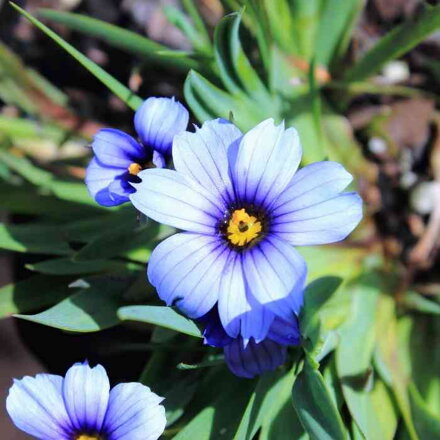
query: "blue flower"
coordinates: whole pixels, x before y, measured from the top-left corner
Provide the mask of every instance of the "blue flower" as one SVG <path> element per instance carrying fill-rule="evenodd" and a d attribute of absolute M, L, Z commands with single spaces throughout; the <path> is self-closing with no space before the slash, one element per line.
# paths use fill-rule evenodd
<path fill-rule="evenodd" d="M 209 121 L 194 133 L 185 132 L 174 138 L 172 155 L 176 170 L 151 169 L 140 172 L 141 183 L 135 184 L 136 192 L 130 196 L 133 205 L 141 212 L 157 221 L 186 231 L 171 236 L 158 245 L 151 255 L 148 267 L 148 278 L 156 288 L 160 297 L 169 305 L 176 305 L 191 318 L 200 318 L 217 305 L 221 322 L 227 334 L 233 338 L 243 337 L 244 346 L 252 337 L 257 344 L 265 340 L 276 318 L 291 322 L 302 306 L 302 294 L 307 272 L 305 262 L 294 246 L 324 244 L 342 240 L 356 227 L 362 216 L 361 198 L 355 192 L 341 193 L 353 177 L 338 163 L 328 161 L 311 164 L 297 171 L 301 158 L 301 149 L 297 131 L 292 128 L 285 130 L 283 123 L 277 127 L 271 118 L 261 123 L 244 135 L 234 125 L 222 120 Z"/>
<path fill-rule="evenodd" d="M 135 191 L 131 183 L 140 181 L 137 175 L 144 168 L 154 165 L 160 168 L 164 167 L 171 154 L 172 141 L 175 135 L 186 130 L 189 118 L 188 112 L 183 105 L 171 98 L 158 98 L 152 97 L 147 99 L 135 113 L 134 123 L 140 142 L 129 135 L 119 130 L 108 128 L 100 130 L 94 138 L 92 145 L 95 156 L 89 164 L 86 174 L 86 183 L 90 193 L 96 202 L 104 206 L 115 206 L 129 201 L 129 195 Z"/>
<path fill-rule="evenodd" d="M 92 368 L 86 363 L 76 363 L 68 370 L 65 377 L 47 374 L 39 374 L 35 377 L 27 376 L 20 380 L 15 380 L 9 392 L 6 403 L 7 410 L 14 423 L 18 428 L 39 439 L 50 440 L 157 440 L 164 430 L 166 422 L 164 407 L 160 404 L 163 399 L 155 394 L 147 387 L 139 383 L 120 383 L 110 390 L 109 380 L 105 370 L 100 364 Z"/>
<path fill-rule="evenodd" d="M 209 313 L 199 320 L 206 325 L 203 335 L 205 344 L 223 348 L 226 362 L 230 370 L 237 376 L 247 378 L 252 378 L 265 372 L 274 370 L 286 361 L 287 353 L 287 346 L 294 346 L 300 344 L 300 333 L 298 319 L 295 317 L 289 322 L 277 317 L 273 321 L 268 332 L 267 337 L 263 341 L 257 342 L 252 338 L 245 344 L 242 337 L 232 338 L 226 333 L 220 321 L 217 308 L 215 306 Z"/>

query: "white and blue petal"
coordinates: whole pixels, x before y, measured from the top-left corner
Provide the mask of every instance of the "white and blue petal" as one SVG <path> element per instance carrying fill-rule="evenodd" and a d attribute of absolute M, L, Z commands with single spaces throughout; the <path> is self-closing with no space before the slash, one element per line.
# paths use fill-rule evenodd
<path fill-rule="evenodd" d="M 160 403 L 163 399 L 155 394 L 147 387 L 139 383 L 124 383 L 117 385 L 111 390 L 107 413 L 106 413 L 103 430 L 107 440 L 157 440 L 163 432 L 166 424 L 165 409 Z"/>
<path fill-rule="evenodd" d="M 241 320 L 245 315 L 251 311 L 251 306 L 248 301 L 246 293 L 246 286 L 243 272 L 241 254 L 230 250 L 228 256 L 228 260 L 221 275 L 220 288 L 218 299 L 218 311 L 221 322 L 227 334 L 234 338 L 239 336 L 241 328 Z"/>
<path fill-rule="evenodd" d="M 358 194 L 354 193 L 345 193 L 319 203 L 313 204 L 310 206 L 280 214 L 274 217 L 271 227 L 271 231 L 279 237 L 294 245 L 300 246 L 305 244 L 305 246 L 338 242 L 346 238 L 354 229 L 359 223 L 362 218 L 362 201 Z"/>
<path fill-rule="evenodd" d="M 336 162 L 330 161 L 318 162 L 305 166 L 296 173 L 287 187 L 274 202 L 272 206 L 272 215 L 275 217 L 285 214 L 317 204 L 332 198 L 340 194 L 351 182 L 353 178 L 350 173 L 347 172 L 343 166 Z"/>
<path fill-rule="evenodd" d="M 222 324 L 219 317 L 217 305 L 207 314 L 200 318 L 199 322 L 206 326 L 203 333 L 204 340 L 204 344 L 209 345 L 216 347 L 224 347 L 232 342 L 232 338 L 226 333 Z"/>
<path fill-rule="evenodd" d="M 243 254 L 243 269 L 250 291 L 257 301 L 264 306 L 269 308 L 277 315 L 289 320 L 293 313 L 298 313 L 299 302 L 291 297 L 293 291 L 295 293 L 302 291 L 307 275 L 307 269 L 305 261 L 299 253 L 290 245 L 285 241 L 270 235 Z"/>
<path fill-rule="evenodd" d="M 242 339 L 237 338 L 229 345 L 224 348 L 225 358 L 227 364 L 230 370 L 237 376 L 247 378 L 252 378 L 265 372 L 274 370 L 286 361 L 286 347 L 267 339 L 257 344 L 255 341 L 251 340 L 244 349 Z"/>
<path fill-rule="evenodd" d="M 64 380 L 63 389 L 63 394 L 65 405 L 74 429 L 78 432 L 100 432 L 102 427 L 108 404 L 110 386 L 108 377 L 104 368 L 100 364 L 92 368 L 86 363 L 76 363 L 67 372 Z"/>
<path fill-rule="evenodd" d="M 292 319 L 288 320 L 288 321 L 278 317 L 275 318 L 272 323 L 269 331 L 267 335 L 268 338 L 277 343 L 283 345 L 299 345 L 301 337 L 298 320 L 296 316 L 292 316 Z"/>
<path fill-rule="evenodd" d="M 247 288 L 247 295 L 248 301 L 252 309 L 241 318 L 241 329 L 240 334 L 243 340 L 244 345 L 245 347 L 252 337 L 258 344 L 265 339 L 272 325 L 275 315 L 271 310 L 258 302 L 252 295 Z"/>
<path fill-rule="evenodd" d="M 160 297 L 169 305 L 175 305 L 191 318 L 199 318 L 212 309 L 219 297 L 220 285 L 224 268 L 228 260 L 227 257 L 230 251 L 225 243 L 216 236 L 203 235 L 191 233 L 179 233 L 168 238 L 158 245 L 151 255 L 148 266 L 148 277 L 151 284 L 155 286 Z"/>
<path fill-rule="evenodd" d="M 14 384 L 9 391 L 6 403 L 6 407 L 9 415 L 16 426 L 28 434 L 40 439 L 51 440 L 71 440 L 72 427 L 63 401 L 62 390 L 63 378 L 55 375 L 40 374 L 35 377 L 25 377 L 20 380 L 14 380 Z"/>
<path fill-rule="evenodd" d="M 123 203 L 128 201 L 130 194 L 134 193 L 135 189 L 130 183 L 124 175 L 112 181 L 108 187 L 109 196 L 114 202 L 118 204 Z"/>
<path fill-rule="evenodd" d="M 273 119 L 269 119 L 262 122 L 245 134 L 241 140 L 235 159 L 232 159 L 232 149 L 231 155 L 234 183 L 238 198 L 242 201 L 248 203 L 255 203 L 261 206 L 268 206 L 286 187 L 295 173 L 300 162 L 302 153 L 298 133 L 294 128 L 284 129 L 284 124 L 275 127 Z"/>
<path fill-rule="evenodd" d="M 211 234 L 216 234 L 218 222 L 222 219 L 226 208 L 222 200 L 216 200 L 201 186 L 175 171 L 162 169 L 149 169 L 140 172 L 137 176 L 143 179 L 141 183 L 133 185 L 137 190 L 130 198 L 134 206 L 145 215 L 159 222 L 187 231 Z"/>
<path fill-rule="evenodd" d="M 135 128 L 143 144 L 165 155 L 170 155 L 174 136 L 186 130 L 189 119 L 189 113 L 183 105 L 172 98 L 162 98 L 151 97 L 146 100 L 136 112 L 134 120 Z"/>
<path fill-rule="evenodd" d="M 195 133 L 185 132 L 180 134 L 175 137 L 173 145 L 173 161 L 177 171 L 191 178 L 219 198 L 224 198 L 226 202 L 230 201 L 234 196 L 229 170 L 228 153 L 228 149 L 241 138 L 242 134 L 240 130 L 231 123 L 222 119 L 213 120 L 205 122 L 200 129 L 197 129 Z"/>
<path fill-rule="evenodd" d="M 228 260 L 223 271 L 219 294 L 218 307 L 218 311 L 221 322 L 227 334 L 234 338 L 242 336 L 245 346 L 251 337 L 258 342 L 264 339 L 266 336 L 274 316 L 270 310 L 262 305 L 253 297 L 247 284 L 243 269 L 242 254 L 231 251 Z"/>
<path fill-rule="evenodd" d="M 119 167 L 127 170 L 131 163 L 138 163 L 144 161 L 147 155 L 147 150 L 138 143 L 134 138 L 123 132 L 116 129 L 106 128 L 100 130 L 95 136 L 92 143 L 92 147 L 95 155 L 101 164 L 113 167 Z"/>
<path fill-rule="evenodd" d="M 118 204 L 115 200 L 111 198 L 108 189 L 109 185 L 116 179 L 121 177 L 125 173 L 124 169 L 106 166 L 100 163 L 97 158 L 93 158 L 87 168 L 85 182 L 91 196 L 100 204 L 104 206 L 113 206 Z"/>

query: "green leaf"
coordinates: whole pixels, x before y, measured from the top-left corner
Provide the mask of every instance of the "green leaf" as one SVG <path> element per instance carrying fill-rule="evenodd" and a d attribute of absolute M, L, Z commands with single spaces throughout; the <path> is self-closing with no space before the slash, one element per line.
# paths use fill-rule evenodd
<path fill-rule="evenodd" d="M 277 373 L 266 373 L 259 378 L 257 385 L 251 397 L 244 413 L 237 431 L 234 437 L 234 440 L 252 440 L 262 424 L 265 415 L 270 405 L 266 398 L 275 397 L 271 393 L 271 388 L 279 378 Z"/>
<path fill-rule="evenodd" d="M 223 368 L 219 368 L 215 370 L 211 370 L 211 374 L 207 375 L 199 387 L 197 394 L 191 405 L 192 407 L 196 406 L 200 410 L 196 414 L 183 428 L 174 438 L 174 440 L 216 440 L 222 438 L 231 439 L 236 431 L 237 427 L 249 401 L 250 396 L 255 386 L 255 381 L 245 380 L 235 377 Z"/>
<path fill-rule="evenodd" d="M 0 224 L 0 249 L 3 249 L 17 252 L 62 255 L 67 255 L 73 252 L 63 236 L 61 229 L 50 226 L 19 225 L 19 226 Z"/>
<path fill-rule="evenodd" d="M 252 66 L 242 48 L 239 36 L 239 29 L 242 15 L 236 12 L 225 17 L 217 24 L 214 37 L 216 61 L 219 68 L 221 78 L 224 84 L 229 91 L 234 94 L 246 92 L 246 95 L 252 97 L 258 101 L 264 102 L 269 108 L 273 107 L 275 100 L 271 98 L 266 88 Z M 276 111 L 271 113 L 277 113 Z"/>
<path fill-rule="evenodd" d="M 303 427 L 312 439 L 321 440 L 342 440 L 346 439 L 344 427 L 339 413 L 332 400 L 331 396 L 319 371 L 313 368 L 307 356 L 304 363 L 304 368 L 295 381 L 292 391 L 293 403 Z"/>
<path fill-rule="evenodd" d="M 263 417 L 260 436 L 260 440 L 284 440 L 287 432 L 291 438 L 298 440 L 306 440 L 308 437 L 303 428 L 294 409 L 292 402 L 291 392 L 294 381 L 296 378 L 295 367 L 286 373 L 282 374 L 277 382 L 270 390 L 266 396 L 262 408 Z"/>
<path fill-rule="evenodd" d="M 98 205 L 87 205 L 74 202 L 65 201 L 57 198 L 52 195 L 48 195 L 40 194 L 37 188 L 29 185 L 12 186 L 8 184 L 0 183 L 0 204 L 4 210 L 14 213 L 23 214 L 31 214 L 58 220 L 70 220 L 76 217 L 82 217 L 84 218 L 92 216 L 96 217 L 100 214 L 110 213 L 104 210 Z"/>
<path fill-rule="evenodd" d="M 184 87 L 185 99 L 195 115 L 201 122 L 219 117 L 228 120 L 232 112 L 234 119 L 234 123 L 245 132 L 266 118 L 277 116 L 270 112 L 270 108 L 259 105 L 249 99 L 246 95 L 232 96 L 214 85 L 198 73 L 191 71 L 188 75 Z"/>
<path fill-rule="evenodd" d="M 168 21 L 181 31 L 188 39 L 193 47 L 198 51 L 202 52 L 206 51 L 206 41 L 204 40 L 184 13 L 176 7 L 172 5 L 165 5 L 164 11 Z M 207 50 L 209 54 L 209 47 Z"/>
<path fill-rule="evenodd" d="M 351 68 L 346 71 L 344 77 L 345 81 L 358 81 L 366 79 L 381 69 L 386 63 L 403 55 L 440 28 L 440 6 L 430 6 L 424 3 L 419 14 L 416 14 L 402 24 L 396 27 L 382 38 Z"/>
<path fill-rule="evenodd" d="M 411 409 L 413 416 L 415 428 L 418 435 L 421 440 L 428 439 L 436 439 L 440 438 L 440 417 L 429 408 L 423 400 L 415 386 L 411 383 L 409 386 L 409 393 Z"/>
<path fill-rule="evenodd" d="M 133 216 L 130 220 L 122 223 L 116 227 L 106 230 L 85 246 L 75 254 L 74 259 L 77 261 L 94 260 L 104 258 L 110 258 L 121 255 L 129 251 L 140 247 L 147 248 L 151 251 L 154 244 L 154 239 L 158 236 L 160 229 L 159 223 L 148 222 L 148 224 L 139 225 L 137 218 Z"/>
<path fill-rule="evenodd" d="M 320 16 L 321 0 L 297 0 L 291 3 L 292 27 L 292 35 L 296 48 L 296 54 L 308 61 L 312 59 L 314 51 L 316 36 L 320 23 Z"/>
<path fill-rule="evenodd" d="M 336 276 L 344 279 L 356 277 L 360 274 L 362 267 L 360 263 L 366 255 L 366 251 L 357 247 L 344 247 L 332 245 L 326 245 L 328 246 L 298 247 L 298 250 L 307 262 L 309 271 L 308 280 L 312 281 L 318 278 L 328 276 Z"/>
<path fill-rule="evenodd" d="M 200 329 L 195 323 L 195 322 L 185 317 L 170 307 L 154 306 L 141 305 L 137 306 L 129 306 L 123 307 L 118 310 L 119 319 L 123 321 L 134 321 L 152 324 L 167 328 L 182 333 L 201 338 L 202 336 Z"/>
<path fill-rule="evenodd" d="M 164 392 L 160 390 L 160 395 L 164 397 L 167 403 L 165 410 L 166 414 L 167 426 L 171 425 L 179 419 L 184 413 L 187 406 L 197 390 L 199 383 L 194 375 L 188 374 L 182 379 L 178 380 L 172 377 L 169 381 L 169 388 Z"/>
<path fill-rule="evenodd" d="M 209 52 L 211 48 L 210 37 L 207 28 L 201 15 L 194 1 L 195 0 L 182 0 L 182 3 L 185 9 L 190 16 L 194 24 L 195 28 L 196 28 L 203 43 L 203 47 L 205 51 Z"/>
<path fill-rule="evenodd" d="M 15 316 L 22 319 L 67 331 L 76 332 L 94 332 L 117 325 L 119 321 L 116 313 L 118 309 L 122 304 L 122 294 L 128 286 L 128 281 L 124 279 L 105 277 L 90 279 L 90 286 L 62 301 L 44 312 L 33 315 L 24 315 L 20 314 Z"/>
<path fill-rule="evenodd" d="M 190 71 L 186 79 L 184 86 L 184 92 L 186 101 L 199 121 L 203 122 L 216 117 L 228 117 L 229 113 L 236 106 L 231 96 L 222 90 L 212 84 L 206 79 L 195 71 Z"/>
<path fill-rule="evenodd" d="M 342 280 L 337 277 L 324 277 L 314 281 L 308 285 L 304 293 L 304 305 L 300 314 L 300 325 L 303 338 L 309 341 L 312 350 L 318 355 L 327 333 L 337 327 L 345 318 L 348 312 L 346 296 L 343 291 L 341 296 L 335 294 L 340 286 Z"/>
<path fill-rule="evenodd" d="M 323 378 L 326 384 L 327 388 L 336 407 L 337 407 L 340 411 L 344 403 L 344 398 L 342 392 L 341 384 L 337 373 L 336 366 L 335 356 L 331 356 L 330 360 L 326 364 L 324 368 L 323 374 Z"/>
<path fill-rule="evenodd" d="M 44 117 L 48 116 L 44 112 L 43 107 L 46 107 L 50 103 L 56 106 L 65 106 L 67 102 L 67 96 L 57 89 L 38 73 L 35 71 L 26 67 L 18 56 L 13 53 L 8 47 L 0 42 L 0 97 L 7 103 L 17 106 L 25 112 L 31 114 L 38 114 Z M 44 100 L 45 105 L 42 105 Z"/>
<path fill-rule="evenodd" d="M 432 301 L 417 293 L 418 292 L 409 291 L 411 292 L 406 292 L 403 296 L 402 300 L 402 304 L 406 307 L 413 310 L 424 313 L 436 315 L 440 315 L 440 304 L 434 301 Z"/>
<path fill-rule="evenodd" d="M 37 275 L 13 284 L 8 284 L 0 289 L 0 319 L 18 313 L 28 313 L 51 305 L 61 300 L 70 294 L 71 290 L 68 285 L 72 279 L 71 277 L 49 277 L 41 275 Z"/>
<path fill-rule="evenodd" d="M 434 315 L 411 314 L 401 317 L 398 321 L 398 339 L 399 343 L 398 352 L 402 357 L 401 363 L 407 378 L 413 382 L 418 392 L 423 400 L 434 413 L 440 413 L 440 377 L 438 373 L 440 362 L 440 323 L 438 317 Z"/>
<path fill-rule="evenodd" d="M 114 78 L 99 66 L 85 56 L 71 45 L 64 40 L 54 32 L 26 11 L 15 4 L 11 2 L 10 4 L 21 14 L 64 49 L 84 67 L 88 70 L 118 97 L 135 111 L 142 103 L 142 99 L 137 96 L 121 83 Z"/>
<path fill-rule="evenodd" d="M 0 42 L 0 97 L 4 102 L 18 107 L 25 112 L 31 114 L 37 114 L 38 109 L 32 98 L 28 93 L 29 84 L 27 80 L 25 67 L 23 65 L 20 59 L 5 45 Z"/>
<path fill-rule="evenodd" d="M 9 137 L 15 141 L 23 139 L 49 139 L 55 142 L 60 142 L 65 138 L 66 134 L 62 129 L 52 124 L 39 121 L 22 118 L 0 115 L 0 133 Z"/>
<path fill-rule="evenodd" d="M 105 260 L 90 260 L 82 262 L 78 262 L 68 258 L 58 258 L 40 262 L 38 263 L 25 265 L 27 269 L 45 274 L 58 275 L 65 275 L 86 274 L 111 271 L 118 271 L 124 269 L 127 265 L 121 262 Z"/>
<path fill-rule="evenodd" d="M 55 179 L 53 174 L 38 167 L 25 157 L 20 157 L 13 154 L 9 151 L 0 149 L 0 158 L 2 162 L 32 184 L 41 188 L 61 199 L 68 201 L 96 206 L 96 203 L 87 191 L 86 185 L 82 182 L 71 182 Z"/>
<path fill-rule="evenodd" d="M 92 241 L 103 234 L 104 232 L 116 229 L 125 224 L 130 225 L 137 216 L 137 213 L 133 206 L 127 205 L 115 211 L 109 210 L 102 210 L 100 213 L 104 215 L 84 216 L 79 220 L 72 221 L 64 224 L 62 226 L 65 235 L 69 241 L 74 241 L 83 243 Z"/>
<path fill-rule="evenodd" d="M 263 16 L 267 14 L 267 19 L 270 30 L 270 34 L 284 51 L 289 54 L 297 52 L 298 48 L 297 42 L 294 37 L 293 27 L 294 17 L 290 8 L 288 0 L 279 0 L 275 2 L 272 0 L 264 0 L 264 12 Z M 253 23 L 254 27 L 259 27 L 254 23 Z"/>
<path fill-rule="evenodd" d="M 64 12 L 48 9 L 40 9 L 37 14 L 42 17 L 63 25 L 69 28 L 101 39 L 111 45 L 157 63 L 175 67 L 187 71 L 190 69 L 199 67 L 197 61 L 187 57 L 173 57 L 174 53 L 179 51 L 172 51 L 169 48 L 136 33 L 98 19 L 74 13 Z"/>
<path fill-rule="evenodd" d="M 353 298 L 350 318 L 340 330 L 341 338 L 336 354 L 337 369 L 342 385 L 343 393 L 349 410 L 358 427 L 366 438 L 378 438 L 386 440 L 393 440 L 397 426 L 397 417 L 393 402 L 389 392 L 381 381 L 373 377 L 371 364 L 376 341 L 376 313 L 379 295 L 382 288 L 380 277 L 375 274 L 367 274 L 351 283 L 348 287 L 352 293 Z M 370 386 L 373 381 L 375 386 Z"/>
<path fill-rule="evenodd" d="M 344 52 L 346 45 L 349 41 L 355 20 L 358 15 L 361 11 L 366 0 L 326 0 L 324 4 L 319 23 L 315 45 L 316 62 L 325 66 L 329 66 L 332 62 L 337 53 Z"/>
<path fill-rule="evenodd" d="M 408 373 L 401 359 L 402 355 L 399 345 L 398 325 L 396 315 L 396 306 L 395 299 L 390 295 L 381 294 L 378 303 L 376 310 L 376 332 L 381 336 L 377 338 L 377 352 L 376 357 L 381 361 L 376 363 L 381 366 L 381 370 L 385 370 L 386 374 L 382 376 L 384 380 L 388 380 L 398 407 L 404 422 L 406 430 L 411 440 L 418 440 L 411 414 L 408 392 Z"/>

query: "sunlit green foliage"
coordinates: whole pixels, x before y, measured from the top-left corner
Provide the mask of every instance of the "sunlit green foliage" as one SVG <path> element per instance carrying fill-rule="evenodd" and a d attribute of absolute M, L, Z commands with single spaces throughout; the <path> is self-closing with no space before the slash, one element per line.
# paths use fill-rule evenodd
<path fill-rule="evenodd" d="M 311 269 L 300 323 L 304 338 L 302 347 L 291 351 L 288 365 L 255 381 L 242 381 L 229 374 L 219 358 L 209 350 L 200 351 L 200 332 L 196 324 L 169 308 L 161 307 L 151 286 L 146 285 L 144 266 L 156 242 L 174 231 L 151 222 L 139 222 L 134 208 L 104 209 L 92 202 L 82 181 L 68 167 L 75 159 L 84 165 L 87 152 L 77 145 L 90 140 L 91 131 L 72 131 L 45 112 L 47 102 L 69 111 L 66 96 L 32 70 L 23 67 L 19 58 L 0 45 L 0 99 L 20 109 L 21 117 L 0 116 L 0 197 L 3 210 L 28 216 L 32 220 L 22 224 L 0 224 L 0 247 L 7 251 L 41 255 L 41 261 L 26 266 L 36 275 L 0 289 L 0 318 L 10 315 L 71 332 L 92 332 L 129 322 L 156 327 L 151 341 L 154 352 L 144 370 L 142 381 L 159 383 L 159 393 L 167 397 L 168 438 L 185 439 L 345 439 L 434 439 L 440 435 L 440 377 L 439 304 L 412 291 L 402 292 L 410 306 L 395 301 L 398 279 L 392 262 L 385 267 L 381 252 L 367 245 L 372 227 L 367 206 L 365 221 L 350 244 L 301 250 Z M 231 118 L 245 131 L 268 116 L 299 129 L 304 151 L 304 164 L 329 158 L 341 162 L 355 175 L 355 183 L 368 178 L 369 167 L 343 115 L 347 104 L 356 93 L 390 94 L 368 81 L 387 62 L 403 55 L 440 27 L 440 6 L 424 6 L 419 15 L 395 28 L 355 62 L 347 64 L 347 53 L 353 29 L 365 3 L 361 0 L 223 0 L 226 14 L 211 35 L 194 1 L 183 0 L 183 11 L 168 7 L 167 18 L 184 33 L 192 45 L 192 52 L 177 52 L 135 33 L 86 16 L 44 9 L 38 16 L 95 37 L 149 62 L 187 73 L 184 90 L 186 102 L 199 122 L 218 117 Z M 16 9 L 65 50 L 131 108 L 136 110 L 142 99 L 35 18 L 13 4 Z M 56 173 L 52 166 L 58 158 L 53 152 L 68 140 L 76 145 L 75 155 L 67 153 Z M 184 353 L 193 352 L 194 365 L 177 368 Z M 393 95 L 417 94 L 421 92 L 403 87 L 390 90 Z"/>

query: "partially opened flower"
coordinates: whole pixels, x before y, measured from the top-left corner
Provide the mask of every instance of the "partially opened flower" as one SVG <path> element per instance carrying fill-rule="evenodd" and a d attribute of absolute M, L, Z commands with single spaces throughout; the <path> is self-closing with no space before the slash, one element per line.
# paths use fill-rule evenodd
<path fill-rule="evenodd" d="M 170 156 L 173 138 L 176 134 L 186 130 L 189 118 L 188 112 L 183 105 L 171 98 L 158 98 L 152 97 L 147 99 L 135 114 L 134 123 L 136 131 L 139 137 L 139 141 L 119 130 L 108 128 L 100 130 L 94 138 L 92 145 L 95 156 L 87 167 L 86 182 L 90 193 L 98 203 L 104 206 L 114 206 L 129 201 L 129 195 L 135 191 L 130 183 L 140 181 L 137 175 L 144 168 L 154 166 L 161 168 L 165 166 L 167 160 Z"/>
<path fill-rule="evenodd" d="M 261 123 L 244 135 L 234 125 L 222 120 L 215 120 L 206 123 L 194 133 L 185 132 L 175 137 L 173 145 L 173 159 L 176 170 L 154 169 L 142 171 L 139 175 L 143 182 L 135 185 L 137 191 L 129 197 L 136 208 L 156 221 L 185 230 L 166 239 L 152 253 L 148 267 L 148 277 L 165 303 L 176 305 L 191 318 L 199 318 L 217 305 L 221 322 L 228 335 L 233 338 L 242 337 L 244 345 L 252 338 L 258 343 L 265 340 L 276 316 L 290 323 L 302 304 L 302 292 L 306 276 L 306 263 L 293 246 L 331 243 L 344 239 L 358 224 L 362 216 L 361 199 L 355 192 L 341 193 L 353 178 L 341 165 L 334 162 L 319 162 L 297 170 L 301 157 L 301 149 L 297 131 L 292 128 L 285 130 L 283 124 L 275 127 L 273 119 Z"/>
<path fill-rule="evenodd" d="M 266 339 L 257 342 L 252 338 L 245 343 L 242 337 L 232 338 L 226 333 L 219 319 L 217 307 L 215 307 L 207 314 L 200 321 L 206 325 L 203 335 L 205 344 L 222 348 L 224 349 L 225 361 L 231 371 L 239 377 L 252 378 L 265 372 L 274 370 L 286 361 L 287 351 L 287 346 L 294 346 L 300 344 L 300 333 L 298 319 L 295 317 L 289 322 L 277 317 L 273 321 L 268 332 Z"/>
<path fill-rule="evenodd" d="M 17 427 L 36 438 L 44 440 L 157 440 L 164 430 L 166 422 L 164 407 L 160 404 L 163 399 L 155 394 L 147 387 L 139 383 L 120 383 L 110 390 L 109 380 L 104 368 L 100 364 L 91 369 L 87 363 L 81 364 L 73 364 L 64 377 L 47 374 L 39 374 L 35 377 L 27 376 L 20 380 L 15 380 L 9 392 L 6 403 L 8 413 Z"/>

